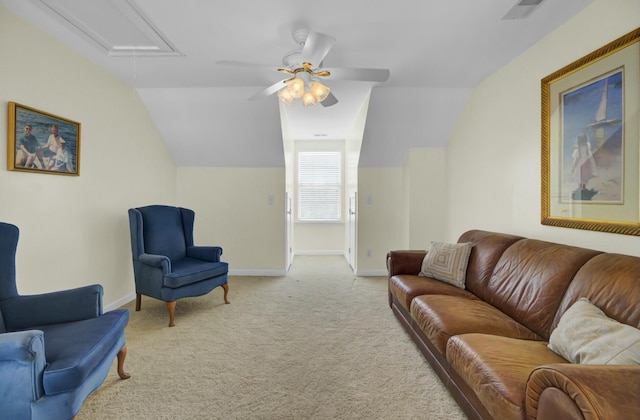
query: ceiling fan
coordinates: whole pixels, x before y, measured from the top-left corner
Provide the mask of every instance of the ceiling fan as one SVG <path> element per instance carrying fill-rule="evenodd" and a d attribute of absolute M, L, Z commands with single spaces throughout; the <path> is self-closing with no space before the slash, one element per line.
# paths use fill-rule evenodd
<path fill-rule="evenodd" d="M 292 35 L 299 47 L 287 53 L 283 59 L 283 67 L 276 68 L 276 70 L 289 76 L 279 81 L 250 97 L 249 100 L 255 100 L 267 97 L 277 92 L 281 100 L 286 103 L 291 103 L 294 99 L 301 98 L 305 107 L 312 106 L 319 102 L 325 107 L 335 105 L 339 101 L 328 87 L 322 84 L 322 82 L 334 80 L 351 80 L 377 82 L 383 82 L 389 79 L 390 73 L 389 69 L 356 68 L 323 68 L 323 61 L 337 40 L 329 35 L 317 32 L 310 32 L 305 29 L 293 30 Z M 238 61 L 220 60 L 216 64 L 256 68 L 261 65 Z"/>

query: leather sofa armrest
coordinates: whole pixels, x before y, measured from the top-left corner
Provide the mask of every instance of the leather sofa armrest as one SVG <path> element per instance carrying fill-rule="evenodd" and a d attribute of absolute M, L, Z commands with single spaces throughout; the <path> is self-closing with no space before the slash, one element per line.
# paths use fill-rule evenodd
<path fill-rule="evenodd" d="M 389 277 L 400 274 L 411 274 L 416 275 L 421 271 L 422 263 L 427 251 L 423 250 L 397 250 L 393 251 L 389 251 L 387 255 L 387 266 Z"/>
<path fill-rule="evenodd" d="M 569 418 L 602 419 L 621 419 L 640 418 L 640 404 L 637 399 L 640 394 L 640 365 L 599 365 L 557 364 L 538 367 L 531 374 L 528 380 L 526 394 L 526 413 L 528 419 Z"/>
<path fill-rule="evenodd" d="M 187 257 L 198 259 L 205 261 L 212 262 L 220 262 L 220 258 L 223 252 L 222 248 L 218 246 L 191 246 L 186 249 Z"/>
<path fill-rule="evenodd" d="M 0 378 L 12 378 L 5 380 L 0 380 L 0 405 L 3 409 L 3 418 L 30 418 L 31 408 L 31 402 L 37 400 L 43 396 L 42 375 L 46 365 L 43 332 L 38 330 L 23 331 L 0 334 Z"/>
<path fill-rule="evenodd" d="M 96 284 L 72 289 L 34 295 L 23 295 L 4 300 L 2 304 L 3 317 L 8 330 L 16 331 L 28 329 L 39 326 L 71 322 L 98 317 L 103 313 L 102 303 L 103 287 Z"/>

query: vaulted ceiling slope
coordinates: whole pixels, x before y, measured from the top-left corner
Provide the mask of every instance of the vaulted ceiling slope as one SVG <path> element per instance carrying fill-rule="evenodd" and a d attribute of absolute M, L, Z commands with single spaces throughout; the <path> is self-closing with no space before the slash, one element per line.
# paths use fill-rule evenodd
<path fill-rule="evenodd" d="M 261 101 L 247 102 L 248 96 L 283 78 L 274 68 L 282 65 L 282 57 L 297 46 L 291 36 L 294 29 L 303 28 L 332 35 L 338 40 L 323 62 L 326 67 L 390 68 L 391 78 L 380 85 L 363 82 L 327 82 L 340 102 L 336 106 L 305 109 L 292 103 L 286 112 L 296 139 L 344 138 L 370 89 L 372 89 L 360 166 L 401 166 L 407 147 L 443 147 L 471 88 L 590 4 L 592 0 L 545 0 L 525 19 L 502 19 L 516 3 L 528 4 L 533 0 L 325 0 L 320 2 L 241 0 L 228 1 L 194 0 L 0 0 L 1 4 L 133 86 L 139 92 L 178 166 L 283 166 L 280 120 L 276 95 Z M 147 41 L 163 43 L 162 55 L 149 50 L 126 51 L 126 45 L 142 45 Z M 236 68 L 215 64 L 219 60 L 249 61 L 266 65 L 253 68 Z M 150 23 L 156 32 L 138 26 Z M 110 43 L 118 47 L 109 51 L 105 45 Z M 79 23 L 70 26 L 68 16 Z"/>

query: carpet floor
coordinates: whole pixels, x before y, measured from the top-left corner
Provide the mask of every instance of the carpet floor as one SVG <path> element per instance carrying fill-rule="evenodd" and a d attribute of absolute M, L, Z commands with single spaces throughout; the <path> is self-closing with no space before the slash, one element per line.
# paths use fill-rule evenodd
<path fill-rule="evenodd" d="M 176 327 L 168 328 L 168 317 L 164 303 L 143 296 L 142 311 L 135 313 L 133 301 L 123 307 L 130 310 L 131 318 L 126 331 L 128 354 L 124 368 L 132 375 L 129 380 L 121 381 L 115 371 L 115 362 L 104 384 L 88 398 L 79 414 L 79 420 L 121 419 L 465 419 L 464 415 L 387 306 L 387 277 L 358 277 L 353 274 L 342 256 L 297 256 L 285 277 L 230 277 L 229 306 L 223 303 L 221 287 L 206 296 L 179 300 L 176 309 Z"/>

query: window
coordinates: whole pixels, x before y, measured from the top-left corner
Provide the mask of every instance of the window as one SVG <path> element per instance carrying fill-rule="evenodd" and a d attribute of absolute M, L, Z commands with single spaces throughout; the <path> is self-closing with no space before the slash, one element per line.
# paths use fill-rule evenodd
<path fill-rule="evenodd" d="M 298 220 L 305 222 L 341 222 L 341 192 L 342 188 L 341 181 L 341 153 L 333 151 L 324 151 L 320 152 L 298 152 Z"/>

